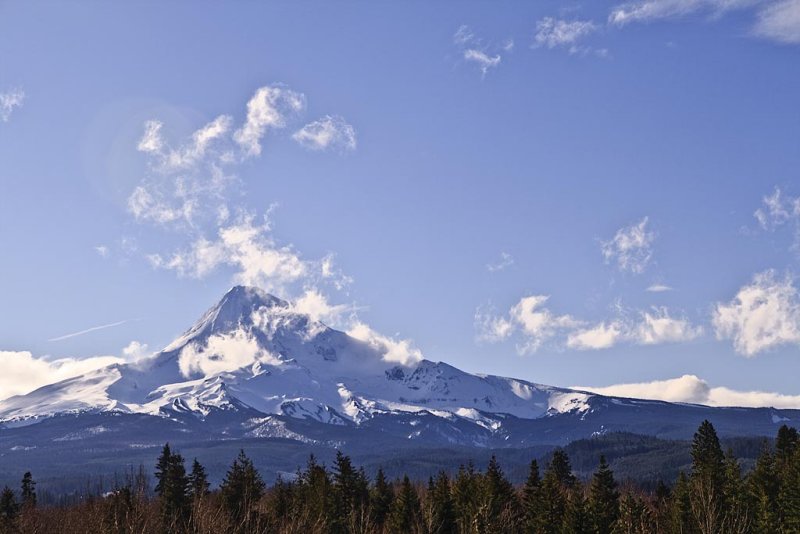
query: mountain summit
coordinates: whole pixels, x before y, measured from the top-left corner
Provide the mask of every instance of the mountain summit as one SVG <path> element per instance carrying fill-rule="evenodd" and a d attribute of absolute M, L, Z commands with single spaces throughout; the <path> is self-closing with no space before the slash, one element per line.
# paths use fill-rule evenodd
<path fill-rule="evenodd" d="M 293 304 L 253 287 L 235 286 L 183 334 L 158 353 L 140 362 L 114 365 L 37 389 L 31 393 L 0 401 L 0 424 L 7 428 L 28 426 L 37 428 L 64 417 L 114 416 L 115 425 L 125 425 L 126 416 L 147 416 L 153 429 L 164 423 L 185 430 L 202 428 L 202 439 L 285 437 L 298 440 L 349 440 L 368 432 L 393 439 L 474 446 L 520 446 L 541 443 L 559 443 L 612 430 L 630 430 L 671 437 L 690 435 L 702 419 L 713 417 L 721 433 L 773 435 L 776 423 L 800 420 L 799 411 L 763 409 L 728 409 L 609 397 L 497 376 L 469 374 L 445 363 L 423 360 L 407 366 L 386 360 L 383 347 L 363 342 L 300 313 Z"/>

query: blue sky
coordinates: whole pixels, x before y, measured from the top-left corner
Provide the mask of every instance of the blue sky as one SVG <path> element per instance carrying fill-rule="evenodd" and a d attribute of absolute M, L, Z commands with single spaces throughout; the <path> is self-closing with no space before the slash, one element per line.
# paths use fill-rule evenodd
<path fill-rule="evenodd" d="M 295 301 L 336 327 L 393 341 L 403 354 L 447 361 L 466 370 L 515 376 L 546 384 L 617 387 L 606 391 L 719 404 L 772 402 L 800 407 L 800 298 L 797 294 L 800 246 L 800 1 L 645 0 L 626 3 L 602 2 L 206 3 L 0 3 L 0 286 L 0 356 L 22 377 L 45 381 L 114 357 L 131 359 L 167 344 L 235 283 L 256 283 Z M 789 395 L 781 397 L 740 393 L 753 390 Z"/>

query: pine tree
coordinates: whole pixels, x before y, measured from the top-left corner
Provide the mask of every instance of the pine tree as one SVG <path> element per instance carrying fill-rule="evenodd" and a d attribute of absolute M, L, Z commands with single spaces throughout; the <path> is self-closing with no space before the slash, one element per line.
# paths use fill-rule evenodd
<path fill-rule="evenodd" d="M 779 527 L 778 503 L 779 483 L 777 476 L 775 457 L 766 442 L 749 478 L 750 491 L 754 506 L 754 519 L 753 526 L 757 532 L 764 533 L 777 532 Z"/>
<path fill-rule="evenodd" d="M 589 510 L 592 526 L 592 532 L 599 534 L 609 534 L 619 514 L 619 494 L 617 490 L 617 485 L 612 472 L 604 456 L 601 456 L 599 466 L 593 477 L 590 488 L 589 505 Z"/>
<path fill-rule="evenodd" d="M 15 528 L 16 521 L 19 508 L 14 492 L 6 485 L 0 494 L 0 526 L 2 526 L 4 531 L 13 531 Z"/>
<path fill-rule="evenodd" d="M 341 451 L 337 451 L 333 472 L 333 483 L 337 525 L 341 526 L 346 524 L 349 517 L 361 517 L 361 512 L 366 506 L 368 498 L 368 487 L 365 475 L 354 468 L 349 457 L 344 455 Z"/>
<path fill-rule="evenodd" d="M 573 474 L 571 464 L 567 453 L 562 449 L 556 449 L 554 452 L 548 467 L 548 470 L 552 472 L 559 483 L 563 486 L 569 488 L 573 486 L 577 480 Z"/>
<path fill-rule="evenodd" d="M 431 529 L 431 534 L 455 534 L 457 530 L 453 499 L 452 499 L 449 479 L 444 471 L 440 471 L 435 480 L 431 479 L 430 489 L 428 493 L 428 498 L 430 502 Z"/>
<path fill-rule="evenodd" d="M 156 465 L 155 476 L 157 480 L 156 491 L 160 501 L 162 522 L 165 528 L 169 530 L 178 530 L 183 528 L 188 515 L 190 503 L 188 499 L 189 489 L 189 482 L 186 476 L 183 456 L 171 451 L 168 442 L 164 447 Z"/>
<path fill-rule="evenodd" d="M 563 532 L 571 534 L 588 534 L 594 531 L 591 517 L 588 508 L 588 504 L 580 484 L 576 484 L 570 492 L 567 498 L 563 528 Z"/>
<path fill-rule="evenodd" d="M 742 479 L 741 470 L 739 463 L 734 456 L 731 449 L 726 453 L 724 462 L 725 468 L 724 498 L 726 505 L 723 521 L 723 530 L 730 533 L 745 532 L 749 532 L 751 521 L 751 514 L 749 508 L 749 503 Z"/>
<path fill-rule="evenodd" d="M 392 505 L 388 520 L 388 528 L 389 532 L 397 534 L 404 534 L 415 531 L 419 527 L 421 514 L 420 502 L 416 491 L 407 475 L 405 475 Z"/>
<path fill-rule="evenodd" d="M 800 532 L 800 447 L 796 447 L 792 456 L 787 463 L 780 488 L 778 501 L 780 510 L 782 511 L 782 532 Z"/>
<path fill-rule="evenodd" d="M 778 429 L 775 445 L 775 455 L 778 466 L 782 468 L 788 465 L 798 447 L 800 440 L 797 429 L 783 425 Z"/>
<path fill-rule="evenodd" d="M 537 460 L 533 459 L 530 464 L 528 476 L 522 492 L 522 502 L 524 518 L 524 530 L 527 532 L 535 532 L 541 512 L 541 482 Z"/>
<path fill-rule="evenodd" d="M 513 487 L 510 482 L 506 479 L 502 470 L 495 456 L 492 455 L 483 478 L 483 499 L 487 517 L 486 526 L 491 530 L 496 530 L 501 527 L 501 522 L 512 519 L 514 500 L 515 496 Z"/>
<path fill-rule="evenodd" d="M 247 530 L 251 523 L 251 512 L 253 507 L 263 495 L 265 487 L 263 480 L 251 461 L 242 449 L 228 471 L 220 487 L 221 496 L 228 512 L 233 519 L 238 528 Z"/>
<path fill-rule="evenodd" d="M 371 491 L 370 500 L 371 519 L 376 526 L 379 532 L 385 523 L 389 513 L 394 496 L 391 486 L 386 478 L 382 468 L 379 468 L 376 475 L 375 483 Z"/>
<path fill-rule="evenodd" d="M 299 490 L 307 511 L 312 523 L 327 525 L 334 522 L 336 515 L 334 489 L 329 475 L 325 467 L 317 463 L 316 459 L 312 454 L 309 458 L 305 471 L 301 474 Z"/>
<path fill-rule="evenodd" d="M 456 515 L 456 521 L 460 532 L 464 533 L 474 531 L 479 507 L 480 481 L 473 464 L 470 462 L 465 466 L 460 466 L 456 477 L 453 483 L 452 492 Z"/>
<path fill-rule="evenodd" d="M 37 496 L 35 490 L 36 482 L 33 480 L 31 472 L 26 472 L 23 476 L 21 484 L 21 493 L 22 507 L 28 509 L 36 507 L 37 501 Z"/>
<path fill-rule="evenodd" d="M 697 532 L 697 526 L 694 517 L 692 506 L 692 499 L 691 484 L 689 478 L 681 471 L 672 492 L 671 515 L 671 527 L 672 532 L 684 534 L 691 534 Z"/>
<path fill-rule="evenodd" d="M 724 456 L 715 430 L 709 420 L 703 420 L 694 436 L 691 453 L 693 459 L 691 480 L 692 486 L 692 498 L 693 512 L 702 532 L 706 533 L 717 532 L 721 529 L 724 511 L 726 507 L 724 499 L 724 485 L 725 479 Z"/>
<path fill-rule="evenodd" d="M 550 534 L 560 532 L 562 523 L 566 508 L 566 489 L 559 480 L 559 476 L 556 471 L 548 467 L 542 480 L 541 491 L 541 512 L 538 517 L 535 531 L 539 533 Z"/>
<path fill-rule="evenodd" d="M 195 457 L 192 464 L 192 469 L 188 477 L 189 488 L 191 496 L 195 499 L 201 498 L 208 495 L 210 486 L 205 469 Z"/>

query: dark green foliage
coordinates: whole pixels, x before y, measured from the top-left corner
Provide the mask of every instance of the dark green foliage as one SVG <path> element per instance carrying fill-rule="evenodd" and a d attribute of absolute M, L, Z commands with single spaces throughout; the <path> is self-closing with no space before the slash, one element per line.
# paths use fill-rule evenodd
<path fill-rule="evenodd" d="M 554 452 L 547 470 L 551 471 L 558 482 L 563 486 L 568 488 L 573 486 L 576 482 L 576 478 L 572 472 L 570 460 L 566 452 L 562 449 L 556 449 Z"/>
<path fill-rule="evenodd" d="M 542 514 L 541 500 L 541 481 L 538 464 L 536 460 L 532 460 L 529 469 L 529 474 L 522 491 L 522 506 L 524 522 L 524 529 L 528 532 L 534 532 L 538 524 L 539 518 Z"/>
<path fill-rule="evenodd" d="M 589 512 L 591 517 L 592 531 L 598 534 L 606 534 L 610 533 L 619 514 L 619 494 L 614 476 L 604 456 L 601 456 L 599 466 L 592 479 L 589 498 Z"/>
<path fill-rule="evenodd" d="M 788 466 L 798 448 L 798 444 L 800 440 L 797 429 L 783 425 L 778 429 L 775 445 L 775 453 L 777 465 L 782 468 Z"/>
<path fill-rule="evenodd" d="M 205 469 L 196 458 L 193 461 L 191 471 L 188 477 L 188 482 L 190 495 L 195 499 L 205 497 L 209 492 L 209 488 L 210 486 Z"/>
<path fill-rule="evenodd" d="M 477 521 L 477 517 L 479 509 L 480 479 L 472 464 L 470 462 L 465 466 L 461 466 L 454 481 L 452 491 L 456 514 L 456 521 L 460 532 L 469 532 L 474 529 Z"/>
<path fill-rule="evenodd" d="M 765 443 L 763 452 L 757 461 L 754 469 L 749 478 L 749 488 L 753 506 L 753 526 L 755 531 L 765 533 L 778 532 L 779 525 L 778 502 L 778 495 L 780 487 L 774 454 Z"/>
<path fill-rule="evenodd" d="M 483 478 L 482 504 L 481 508 L 484 518 L 482 522 L 489 531 L 496 531 L 512 520 L 516 510 L 515 493 L 512 485 L 506 478 L 495 456 L 492 455 Z"/>
<path fill-rule="evenodd" d="M 458 532 L 456 522 L 454 503 L 451 494 L 449 479 L 444 471 L 440 471 L 435 480 L 431 480 L 427 497 L 430 504 L 430 521 L 429 530 L 431 534 L 454 534 Z"/>
<path fill-rule="evenodd" d="M 21 494 L 22 506 L 26 508 L 34 508 L 37 503 L 37 498 L 35 488 L 36 482 L 33 480 L 31 472 L 26 472 L 23 476 L 21 483 Z"/>
<path fill-rule="evenodd" d="M 0 525 L 2 525 L 5 530 L 9 530 L 13 529 L 19 510 L 19 506 L 14 493 L 7 485 L 0 494 Z"/>
<path fill-rule="evenodd" d="M 346 526 L 360 521 L 366 511 L 369 497 L 369 484 L 363 471 L 357 471 L 353 466 L 349 457 L 344 455 L 341 451 L 337 451 L 333 473 L 333 487 L 334 509 L 336 513 L 334 530 L 346 530 Z"/>
<path fill-rule="evenodd" d="M 702 532 L 719 532 L 724 522 L 725 508 L 725 474 L 724 457 L 718 437 L 713 425 L 706 419 L 701 424 L 694 436 L 691 453 L 693 461 L 691 479 L 691 495 L 693 516 Z"/>
<path fill-rule="evenodd" d="M 405 476 L 400 486 L 391 508 L 387 525 L 388 531 L 394 534 L 404 534 L 416 531 L 421 523 L 421 509 L 418 495 L 408 476 Z"/>
<path fill-rule="evenodd" d="M 563 532 L 570 533 L 580 534 L 593 532 L 593 521 L 590 515 L 589 505 L 581 488 L 574 488 L 568 493 L 566 508 L 563 523 Z"/>
<path fill-rule="evenodd" d="M 254 520 L 252 514 L 253 508 L 264 493 L 265 485 L 260 475 L 242 449 L 232 464 L 226 475 L 220 488 L 222 499 L 227 510 L 238 529 L 246 531 L 251 527 Z"/>
<path fill-rule="evenodd" d="M 376 527 L 382 528 L 385 523 L 389 513 L 394 496 L 391 485 L 387 480 L 382 469 L 380 467 L 376 475 L 375 483 L 370 492 L 370 502 L 371 520 Z"/>
<path fill-rule="evenodd" d="M 778 500 L 782 515 L 784 532 L 800 532 L 800 447 L 795 447 L 792 457 L 787 461 L 787 465 L 782 474 Z"/>
<path fill-rule="evenodd" d="M 155 490 L 161 504 L 161 516 L 165 529 L 171 531 L 183 529 L 187 521 L 190 508 L 189 495 L 189 482 L 186 475 L 183 456 L 170 450 L 169 444 L 165 444 L 156 465 L 155 477 L 158 481 Z"/>

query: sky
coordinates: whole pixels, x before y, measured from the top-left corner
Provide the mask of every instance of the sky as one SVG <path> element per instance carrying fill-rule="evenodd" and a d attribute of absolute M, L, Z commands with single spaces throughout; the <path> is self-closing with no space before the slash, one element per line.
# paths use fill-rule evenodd
<path fill-rule="evenodd" d="M 590 388 L 604 393 L 719 405 L 800 407 L 800 83 L 800 0 L 615 0 L 602 2 L 146 2 L 0 2 L 0 364 L 0 398 L 120 360 L 133 361 L 167 345 L 235 284 L 256 285 L 296 303 L 316 318 L 362 338 L 381 338 L 392 358 L 410 366 L 422 356 L 470 371 L 517 377 L 545 384 Z"/>

